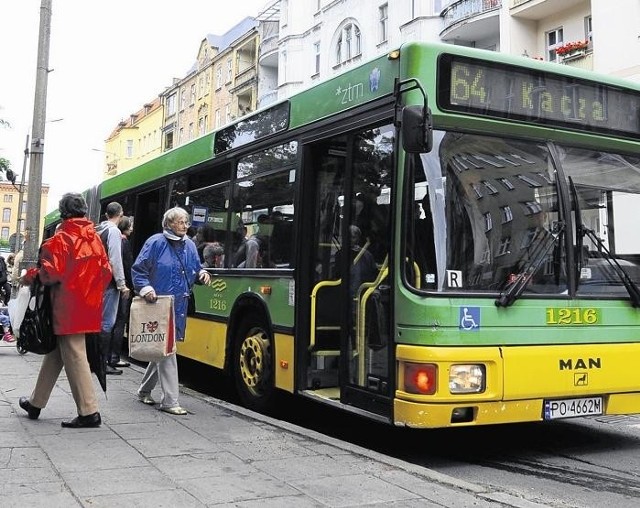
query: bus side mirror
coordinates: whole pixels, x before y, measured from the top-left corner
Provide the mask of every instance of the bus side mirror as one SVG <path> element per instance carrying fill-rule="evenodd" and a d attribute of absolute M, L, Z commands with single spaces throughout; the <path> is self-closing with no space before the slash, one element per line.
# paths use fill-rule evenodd
<path fill-rule="evenodd" d="M 433 141 L 431 114 L 429 109 L 416 105 L 403 107 L 401 125 L 403 145 L 404 150 L 409 153 L 426 153 L 432 151 Z"/>

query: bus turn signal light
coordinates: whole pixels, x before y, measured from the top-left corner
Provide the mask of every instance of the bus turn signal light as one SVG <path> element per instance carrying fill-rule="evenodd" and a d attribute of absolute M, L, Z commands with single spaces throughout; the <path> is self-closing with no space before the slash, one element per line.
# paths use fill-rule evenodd
<path fill-rule="evenodd" d="M 431 395 L 435 393 L 437 386 L 437 366 L 434 364 L 423 364 L 405 363 L 404 370 L 404 386 L 407 393 L 426 395 Z"/>

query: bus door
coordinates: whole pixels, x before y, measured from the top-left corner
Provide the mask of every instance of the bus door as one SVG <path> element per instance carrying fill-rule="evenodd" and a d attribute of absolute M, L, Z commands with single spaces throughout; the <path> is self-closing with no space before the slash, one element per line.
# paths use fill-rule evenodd
<path fill-rule="evenodd" d="M 152 235 L 162 230 L 161 223 L 163 215 L 165 211 L 165 196 L 164 187 L 159 188 L 138 194 L 135 206 L 134 219 L 134 232 L 132 242 L 132 248 L 135 256 L 139 253 L 145 241 Z"/>
<path fill-rule="evenodd" d="M 391 292 L 389 282 L 390 208 L 392 174 L 393 126 L 383 126 L 352 134 L 338 136 L 316 143 L 305 152 L 305 175 L 313 175 L 313 226 L 309 273 L 311 278 L 309 363 L 307 374 L 307 389 L 345 404 L 381 414 L 390 415 L 392 385 L 389 381 L 392 360 L 390 334 Z"/>

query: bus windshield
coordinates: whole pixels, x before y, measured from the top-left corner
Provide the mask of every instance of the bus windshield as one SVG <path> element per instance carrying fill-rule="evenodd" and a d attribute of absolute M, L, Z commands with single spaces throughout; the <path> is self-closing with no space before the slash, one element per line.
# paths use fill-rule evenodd
<path fill-rule="evenodd" d="M 634 231 L 634 212 L 640 203 L 640 160 L 636 157 L 564 146 L 552 147 L 546 143 L 451 132 L 435 132 L 433 152 L 412 157 L 414 185 L 414 222 L 407 221 L 407 259 L 411 259 L 409 281 L 418 288 L 440 291 L 512 292 L 513 284 L 525 281 L 519 294 L 627 296 L 629 284 L 640 284 L 640 241 Z M 566 226 L 570 221 L 575 255 L 576 288 L 569 288 Z M 566 185 L 569 177 L 573 183 L 575 203 L 565 211 L 559 198 L 559 184 Z"/>
<path fill-rule="evenodd" d="M 559 229 L 558 199 L 554 168 L 547 145 L 539 143 L 450 132 L 437 132 L 433 151 L 415 160 L 416 197 L 416 218 L 413 231 L 407 237 L 416 239 L 417 269 L 421 274 L 421 287 L 442 290 L 502 291 L 522 272 L 536 265 L 536 274 L 528 284 L 527 291 L 546 293 L 564 293 L 567 289 L 563 258 L 563 243 L 558 237 L 540 259 L 541 249 L 549 234 Z M 424 221 L 432 221 L 435 243 L 435 264 L 425 261 L 419 250 L 430 241 L 423 233 Z"/>

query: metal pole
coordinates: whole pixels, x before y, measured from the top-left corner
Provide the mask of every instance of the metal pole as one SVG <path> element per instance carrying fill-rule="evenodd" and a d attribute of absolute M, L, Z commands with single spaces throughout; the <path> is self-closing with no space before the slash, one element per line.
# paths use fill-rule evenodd
<path fill-rule="evenodd" d="M 19 196 L 17 216 L 17 221 L 15 237 L 14 253 L 18 253 L 22 246 L 20 241 L 21 235 L 21 225 L 23 201 L 24 194 L 25 178 L 27 163 L 29 156 L 29 139 L 30 137 L 28 133 L 26 136 L 26 141 L 24 153 L 23 166 L 20 185 L 19 190 Z"/>
<path fill-rule="evenodd" d="M 51 8 L 52 0 L 41 0 L 38 50 L 35 93 L 33 114 L 31 150 L 27 204 L 26 228 L 30 229 L 30 234 L 24 246 L 24 257 L 20 268 L 30 268 L 36 266 L 40 234 L 40 219 L 42 175 L 46 110 L 47 87 L 51 20 Z"/>

